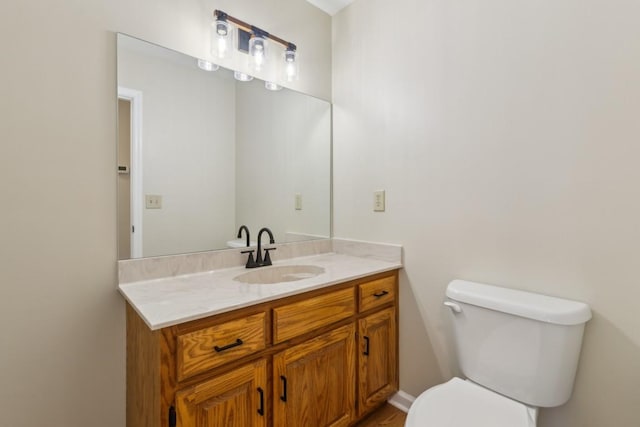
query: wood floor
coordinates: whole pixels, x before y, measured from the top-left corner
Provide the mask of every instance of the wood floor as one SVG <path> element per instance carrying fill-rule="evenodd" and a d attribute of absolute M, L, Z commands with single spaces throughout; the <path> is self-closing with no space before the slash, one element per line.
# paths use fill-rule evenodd
<path fill-rule="evenodd" d="M 377 410 L 368 417 L 356 425 L 356 427 L 378 427 L 382 426 L 387 427 L 403 427 L 406 419 L 406 413 L 403 412 L 389 404 L 386 404 Z"/>

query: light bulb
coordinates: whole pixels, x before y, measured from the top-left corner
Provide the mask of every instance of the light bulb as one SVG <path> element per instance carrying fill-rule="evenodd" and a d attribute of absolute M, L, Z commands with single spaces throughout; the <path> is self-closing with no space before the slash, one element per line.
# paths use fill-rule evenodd
<path fill-rule="evenodd" d="M 287 78 L 289 81 L 294 78 L 295 78 L 296 74 L 295 64 L 293 63 L 287 63 L 286 68 L 286 72 Z"/>
<path fill-rule="evenodd" d="M 218 56 L 222 58 L 224 58 L 226 54 L 227 50 L 227 42 L 226 38 L 220 37 L 218 39 L 217 37 L 217 42 Z"/>

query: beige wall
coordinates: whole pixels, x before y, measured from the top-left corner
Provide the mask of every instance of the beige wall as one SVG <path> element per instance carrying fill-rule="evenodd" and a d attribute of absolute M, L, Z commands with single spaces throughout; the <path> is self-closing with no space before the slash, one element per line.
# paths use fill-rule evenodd
<path fill-rule="evenodd" d="M 268 225 L 278 243 L 289 242 L 293 233 L 329 237 L 330 231 L 331 108 L 328 102 L 293 91 L 283 90 L 275 92 L 264 90 L 263 82 L 237 83 L 236 90 L 236 226 L 247 225 L 254 234 L 251 239 L 257 241 L 259 229 Z M 302 194 L 302 210 L 295 210 L 295 194 Z"/>
<path fill-rule="evenodd" d="M 226 247 L 226 242 L 234 238 L 236 233 L 235 220 L 235 81 L 231 75 L 204 71 L 198 68 L 193 58 L 148 43 L 138 44 L 137 40 L 122 36 L 118 46 L 118 85 L 142 92 L 143 101 L 142 126 L 142 186 L 144 194 L 162 195 L 162 209 L 142 209 L 142 224 L 135 225 L 142 234 L 142 256 L 148 257 L 201 251 Z"/>
<path fill-rule="evenodd" d="M 401 387 L 414 395 L 457 372 L 452 354 L 447 311 L 442 306 L 445 287 L 452 278 L 469 279 L 587 301 L 593 308 L 594 318 L 587 326 L 580 367 L 572 400 L 564 407 L 542 411 L 540 427 L 593 427 L 638 425 L 640 370 L 640 290 L 637 277 L 640 243 L 640 142 L 640 1 L 526 1 L 359 0 L 333 18 L 334 170 L 334 228 L 336 236 L 404 244 L 405 268 L 401 283 Z M 372 191 L 386 189 L 387 212 L 372 213 Z"/>
<path fill-rule="evenodd" d="M 63 427 L 111 427 L 124 425 L 125 373 L 124 302 L 116 290 L 116 68 L 115 31 L 122 31 L 197 56 L 207 53 L 209 16 L 216 7 L 299 43 L 305 54 L 300 68 L 306 73 L 296 88 L 326 98 L 330 97 L 330 18 L 305 2 L 272 0 L 171 1 L 167 0 L 56 0 L 44 2 L 5 1 L 0 18 L 0 50 L 2 54 L 0 101 L 0 157 L 4 161 L 0 173 L 0 282 L 3 291 L 0 300 L 1 347 L 0 354 L 0 397 L 3 425 L 18 427 L 50 426 Z"/>

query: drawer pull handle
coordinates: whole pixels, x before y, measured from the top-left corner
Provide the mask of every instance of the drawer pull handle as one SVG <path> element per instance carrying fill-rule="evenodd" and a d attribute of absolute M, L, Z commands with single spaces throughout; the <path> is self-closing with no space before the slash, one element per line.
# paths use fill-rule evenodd
<path fill-rule="evenodd" d="M 382 290 L 384 291 L 377 293 L 375 293 L 372 295 L 378 298 L 382 297 L 388 294 L 389 294 L 389 292 L 385 290 Z"/>
<path fill-rule="evenodd" d="M 242 340 L 238 338 L 235 342 L 222 347 L 216 346 L 214 346 L 214 350 L 217 352 L 221 352 L 232 348 L 235 347 L 239 346 L 243 344 L 243 342 Z"/>
<path fill-rule="evenodd" d="M 259 415 L 264 416 L 264 392 L 262 388 L 258 387 L 257 390 L 260 396 L 260 406 L 258 410 L 257 411 Z"/>
<path fill-rule="evenodd" d="M 370 341 L 368 336 L 364 336 L 365 344 L 365 349 L 363 353 L 363 354 L 367 356 L 369 355 Z"/>
<path fill-rule="evenodd" d="M 284 402 L 288 401 L 287 400 L 287 381 L 286 377 L 281 375 L 280 378 L 282 382 L 283 386 L 283 393 L 280 397 L 280 399 Z"/>

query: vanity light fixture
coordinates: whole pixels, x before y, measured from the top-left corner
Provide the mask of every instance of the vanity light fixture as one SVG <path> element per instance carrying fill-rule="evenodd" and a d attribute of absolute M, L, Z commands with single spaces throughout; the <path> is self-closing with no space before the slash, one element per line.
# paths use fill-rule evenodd
<path fill-rule="evenodd" d="M 214 10 L 214 21 L 212 27 L 212 40 L 211 51 L 213 56 L 222 59 L 231 55 L 234 50 L 231 44 L 233 37 L 234 30 L 233 26 L 237 27 L 238 44 L 234 48 L 249 55 L 249 69 L 258 72 L 265 68 L 268 58 L 269 46 L 271 42 L 281 45 L 283 49 L 282 60 L 280 64 L 281 70 L 280 74 L 283 81 L 291 82 L 298 79 L 299 75 L 297 48 L 295 44 L 284 40 L 257 27 L 240 20 L 219 10 Z"/>
<path fill-rule="evenodd" d="M 249 41 L 249 48 L 250 66 L 253 70 L 257 71 L 261 70 L 265 62 L 267 54 L 267 40 L 265 36 L 266 33 L 260 29 L 254 28 Z"/>
<path fill-rule="evenodd" d="M 244 82 L 248 82 L 252 80 L 253 80 L 253 76 L 250 75 L 236 70 L 235 72 L 234 70 L 234 78 L 239 81 Z"/>
<path fill-rule="evenodd" d="M 199 68 L 205 71 L 216 71 L 219 69 L 219 65 L 213 63 L 202 59 L 197 59 L 197 64 Z"/>
<path fill-rule="evenodd" d="M 299 73 L 299 63 L 297 60 L 297 52 L 294 44 L 286 47 L 284 54 L 285 67 L 284 68 L 284 75 L 283 77 L 285 81 L 290 82 L 298 79 Z"/>
<path fill-rule="evenodd" d="M 278 91 L 282 89 L 282 86 L 279 85 L 273 82 L 267 81 L 265 81 L 265 87 L 267 90 L 274 91 Z"/>
<path fill-rule="evenodd" d="M 211 54 L 215 57 L 221 59 L 230 58 L 233 54 L 233 38 L 234 33 L 232 27 L 228 21 L 227 13 L 221 12 L 217 14 L 214 14 L 215 18 L 214 22 L 212 23 L 211 40 Z"/>

